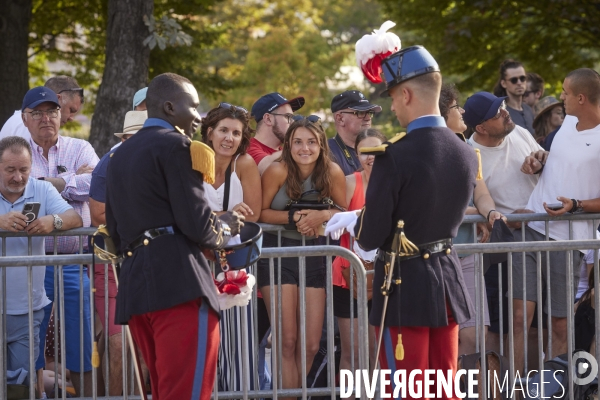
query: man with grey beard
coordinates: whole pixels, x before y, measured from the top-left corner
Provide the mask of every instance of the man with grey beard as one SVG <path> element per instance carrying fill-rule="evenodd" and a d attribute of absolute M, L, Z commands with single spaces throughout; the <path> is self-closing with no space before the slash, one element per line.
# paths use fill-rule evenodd
<path fill-rule="evenodd" d="M 293 121 L 293 113 L 299 109 L 304 105 L 305 101 L 304 97 L 298 97 L 288 100 L 279 93 L 276 92 L 265 95 L 258 99 L 252 107 L 251 114 L 257 123 L 256 134 L 251 140 L 247 152 L 254 160 L 257 164 L 261 174 L 269 165 L 281 155 L 281 146 L 284 140 L 285 134 L 288 128 Z"/>

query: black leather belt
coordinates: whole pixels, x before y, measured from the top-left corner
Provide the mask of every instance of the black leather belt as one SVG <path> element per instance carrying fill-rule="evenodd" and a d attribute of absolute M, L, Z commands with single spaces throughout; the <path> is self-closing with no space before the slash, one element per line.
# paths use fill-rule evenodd
<path fill-rule="evenodd" d="M 413 255 L 403 256 L 396 257 L 400 260 L 406 260 L 419 257 L 423 257 L 424 259 L 428 259 L 431 254 L 438 253 L 443 251 L 447 254 L 451 253 L 452 245 L 452 239 L 444 239 L 438 241 L 427 243 L 417 246 L 420 252 Z M 391 261 L 391 253 L 386 251 L 379 251 L 378 258 L 386 263 Z"/>
<path fill-rule="evenodd" d="M 149 229 L 147 230 L 127 246 L 125 253 L 127 256 L 131 257 L 134 250 L 142 246 L 148 245 L 150 241 L 164 235 L 172 235 L 180 233 L 179 229 L 173 226 L 164 227 Z"/>

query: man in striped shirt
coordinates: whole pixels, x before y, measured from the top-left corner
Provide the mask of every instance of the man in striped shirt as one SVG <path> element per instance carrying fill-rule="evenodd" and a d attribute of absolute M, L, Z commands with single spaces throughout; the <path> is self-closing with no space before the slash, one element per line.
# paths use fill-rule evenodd
<path fill-rule="evenodd" d="M 90 226 L 90 214 L 88 202 L 92 170 L 99 160 L 93 148 L 87 141 L 59 135 L 59 126 L 61 122 L 59 102 L 56 93 L 45 87 L 37 87 L 27 91 L 22 106 L 22 119 L 31 136 L 30 143 L 32 150 L 32 164 L 31 177 L 50 182 L 83 219 L 83 226 Z M 70 370 L 73 383 L 79 396 L 91 396 L 92 379 L 91 372 L 91 349 L 89 279 L 85 267 L 80 278 L 80 265 L 65 265 L 63 268 L 64 290 L 66 367 Z M 85 242 L 76 237 L 66 236 L 62 237 L 48 237 L 45 244 L 47 254 L 73 254 L 84 251 Z M 55 274 L 53 266 L 46 266 L 45 286 L 48 297 L 54 301 L 54 284 Z M 41 334 L 45 334 L 53 305 L 47 305 L 45 309 L 45 316 L 40 329 Z M 35 369 L 44 368 L 43 341 L 40 342 L 41 351 Z M 83 326 L 84 344 L 80 344 L 80 326 Z M 85 389 L 83 391 L 80 372 L 84 372 Z M 83 366 L 80 362 L 80 347 L 84 351 Z M 55 221 L 55 228 L 60 229 L 62 222 L 60 219 Z M 80 318 L 80 306 L 83 310 L 83 323 Z M 83 305 L 79 300 L 83 294 Z M 83 287 L 79 284 L 83 279 Z"/>

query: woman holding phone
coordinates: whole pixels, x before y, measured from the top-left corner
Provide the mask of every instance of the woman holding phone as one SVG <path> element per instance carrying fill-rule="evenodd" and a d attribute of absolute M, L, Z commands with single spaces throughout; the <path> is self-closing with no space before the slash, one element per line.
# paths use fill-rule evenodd
<path fill-rule="evenodd" d="M 331 201 L 340 208 L 345 208 L 345 178 L 340 167 L 330 159 L 326 136 L 318 117 L 313 115 L 307 117 L 297 116 L 286 132 L 281 157 L 267 168 L 262 176 L 263 199 L 260 222 L 287 226 L 281 233 L 281 247 L 317 245 L 317 237 L 322 227 L 338 209 L 290 209 L 290 203 L 307 201 L 303 194 L 309 192 L 315 194 L 310 198 L 315 202 Z M 277 323 L 278 307 L 281 307 L 282 344 L 282 372 L 283 388 L 295 388 L 300 387 L 302 366 L 300 342 L 299 258 L 281 258 L 281 276 L 278 276 L 278 262 L 275 258 L 274 281 L 277 286 L 281 282 L 281 304 L 276 301 L 278 294 L 276 288 L 270 289 L 269 259 L 259 260 L 258 284 L 266 304 L 272 327 Z M 306 285 L 306 317 L 306 367 L 308 371 L 319 348 L 325 309 L 325 268 L 322 257 L 305 257 Z M 278 247 L 278 239 L 276 235 L 264 233 L 263 247 Z M 271 315 L 271 302 L 276 302 L 276 315 Z"/>

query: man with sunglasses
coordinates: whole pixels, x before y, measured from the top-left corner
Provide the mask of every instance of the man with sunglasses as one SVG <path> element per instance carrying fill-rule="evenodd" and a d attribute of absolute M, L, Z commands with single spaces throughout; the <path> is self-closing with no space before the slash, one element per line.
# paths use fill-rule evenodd
<path fill-rule="evenodd" d="M 526 91 L 527 76 L 524 67 L 520 62 L 510 59 L 503 61 L 500 67 L 500 77 L 494 89 L 494 95 L 501 97 L 506 97 L 507 110 L 515 124 L 527 129 L 534 136 L 533 122 L 534 116 L 533 111 L 530 106 L 523 101 L 523 97 Z"/>
<path fill-rule="evenodd" d="M 37 87 L 28 91 L 23 100 L 22 107 L 22 120 L 30 135 L 29 143 L 32 149 L 32 162 L 31 177 L 49 182 L 82 218 L 84 227 L 90 226 L 90 212 L 88 202 L 92 170 L 99 160 L 89 141 L 59 135 L 61 109 L 58 96 L 48 87 Z M 64 291 L 66 366 L 71 372 L 74 386 L 79 395 L 91 396 L 92 384 L 91 368 L 90 293 L 87 268 L 83 268 L 83 276 L 80 276 L 80 265 L 66 265 L 62 267 L 64 283 Z M 78 237 L 69 236 L 47 237 L 45 244 L 47 254 L 76 254 L 80 248 Z M 47 266 L 46 271 L 45 286 L 48 296 L 52 301 L 55 297 L 54 286 L 54 266 Z M 44 307 L 45 313 L 40 332 L 45 334 L 53 305 Z M 44 367 L 43 341 L 35 369 Z M 57 214 L 54 221 L 54 229 L 61 229 L 63 222 Z M 80 343 L 80 324 L 83 325 L 83 343 Z M 84 389 L 81 381 L 79 372 L 84 372 Z M 80 361 L 83 357 L 83 371 Z M 78 300 L 83 296 L 83 304 Z M 84 316 L 81 322 L 80 313 Z M 82 246 L 87 249 L 87 243 Z"/>
<path fill-rule="evenodd" d="M 364 95 L 364 94 L 357 90 L 348 90 L 337 95 L 332 99 L 331 106 L 331 110 L 334 116 L 335 125 L 337 133 L 336 136 L 328 140 L 328 144 L 335 161 L 342 169 L 345 175 L 350 175 L 360 167 L 360 163 L 355 148 L 355 141 L 360 131 L 370 128 L 372 119 L 374 113 L 378 113 L 382 110 L 380 106 L 369 102 Z"/>
<path fill-rule="evenodd" d="M 473 132 L 468 141 L 473 147 L 480 150 L 484 180 L 499 212 L 505 215 L 525 212 L 529 198 L 537 184 L 539 178 L 537 174 L 527 175 L 522 173 L 520 169 L 524 159 L 532 154 L 544 161 L 545 152 L 528 131 L 514 123 L 506 108 L 505 97 L 497 97 L 487 92 L 478 92 L 467 99 L 463 116 L 464 121 Z M 508 332 L 508 299 L 503 295 L 503 315 L 500 315 L 498 299 L 499 284 L 497 266 L 491 266 L 485 276 L 491 324 L 488 335 L 492 349 L 498 351 L 501 336 Z M 520 341 L 521 351 L 515 351 L 515 365 L 519 366 L 523 363 L 522 338 L 522 325 L 515 324 L 515 344 Z M 505 294 L 508 285 L 507 264 L 503 262 L 502 271 L 502 287 Z M 522 285 L 522 275 L 512 274 L 515 279 L 514 285 Z M 522 310 L 522 301 L 515 300 L 513 310 Z M 515 230 L 515 241 L 521 241 L 521 230 Z M 510 228 L 520 228 L 520 223 L 508 223 Z M 503 321 L 503 333 L 500 332 L 500 317 Z"/>
<path fill-rule="evenodd" d="M 281 146 L 284 140 L 286 131 L 293 121 L 293 113 L 303 107 L 305 101 L 304 97 L 298 97 L 288 100 L 279 93 L 275 92 L 264 95 L 252 105 L 251 114 L 257 123 L 255 136 L 251 140 L 247 152 L 254 160 L 257 164 L 261 174 L 271 163 L 281 155 Z"/>
<path fill-rule="evenodd" d="M 60 126 L 62 127 L 68 122 L 72 121 L 77 113 L 81 110 L 84 102 L 84 91 L 73 77 L 62 75 L 47 79 L 44 86 L 56 93 L 61 111 L 60 114 Z M 0 139 L 9 136 L 19 136 L 29 140 L 30 136 L 29 130 L 23 124 L 21 117 L 21 110 L 17 110 L 6 122 L 0 132 Z"/>

